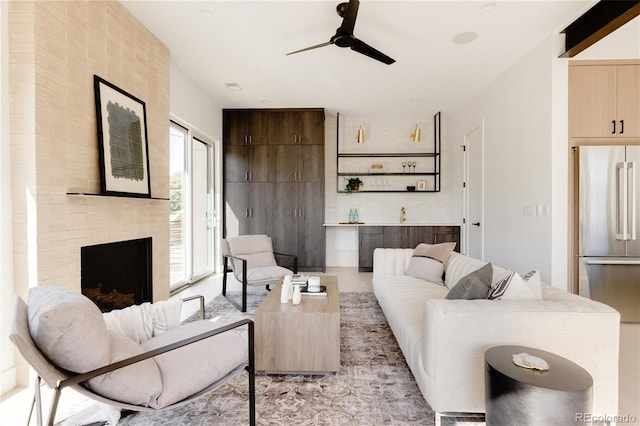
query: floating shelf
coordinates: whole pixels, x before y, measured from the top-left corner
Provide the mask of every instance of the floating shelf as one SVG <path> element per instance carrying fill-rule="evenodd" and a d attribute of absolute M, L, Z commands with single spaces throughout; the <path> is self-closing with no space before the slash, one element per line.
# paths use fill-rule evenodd
<path fill-rule="evenodd" d="M 151 197 L 143 197 L 127 196 L 105 195 L 97 193 L 70 192 L 65 193 L 69 196 L 88 197 L 100 197 L 123 198 L 141 199 L 152 200 L 156 200 L 169 201 L 169 198 Z"/>
<path fill-rule="evenodd" d="M 398 189 L 398 187 L 409 186 L 402 180 L 394 179 L 395 185 L 395 189 L 361 189 L 350 193 L 427 193 L 440 192 L 441 150 L 441 113 L 437 112 L 433 117 L 434 123 L 434 134 L 432 152 L 410 152 L 368 153 L 340 152 L 339 133 L 340 118 L 338 113 L 338 129 L 336 135 L 337 154 L 336 167 L 338 177 L 349 176 L 355 177 L 364 176 L 401 177 L 421 176 L 426 177 L 425 182 L 428 189 L 409 191 L 405 189 Z M 340 171 L 340 158 L 430 158 L 427 169 L 434 170 L 427 172 L 348 172 Z M 341 179 L 337 179 L 337 193 L 347 193 L 344 189 L 344 185 Z M 420 164 L 423 168 L 425 164 Z"/>

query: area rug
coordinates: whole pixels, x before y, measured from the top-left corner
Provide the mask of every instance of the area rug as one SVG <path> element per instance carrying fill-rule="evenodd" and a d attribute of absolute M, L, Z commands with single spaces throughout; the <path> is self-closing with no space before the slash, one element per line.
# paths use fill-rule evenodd
<path fill-rule="evenodd" d="M 258 373 L 256 377 L 256 401 L 257 423 L 261 425 L 434 425 L 434 413 L 423 398 L 373 293 L 341 293 L 341 368 L 338 373 L 326 375 L 270 375 Z M 122 418 L 119 425 L 248 425 L 247 375 L 243 373 L 211 393 L 182 407 L 169 411 L 132 414 Z M 216 318 L 221 324 L 251 315 L 267 293 L 258 292 L 248 295 L 248 313 L 242 314 L 223 297 L 219 296 L 206 306 L 206 318 Z"/>

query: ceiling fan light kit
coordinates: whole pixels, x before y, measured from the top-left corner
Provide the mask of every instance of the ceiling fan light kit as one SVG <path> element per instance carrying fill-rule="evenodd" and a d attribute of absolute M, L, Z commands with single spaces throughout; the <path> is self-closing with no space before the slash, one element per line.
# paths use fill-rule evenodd
<path fill-rule="evenodd" d="M 395 62 L 395 60 L 364 42 L 354 36 L 354 30 L 359 4 L 359 0 L 349 0 L 349 3 L 341 3 L 337 5 L 336 10 L 339 16 L 343 17 L 343 22 L 328 42 L 323 43 L 287 53 L 287 55 L 290 55 L 334 44 L 336 46 L 345 48 L 348 47 L 354 51 L 386 64 L 389 65 Z"/>

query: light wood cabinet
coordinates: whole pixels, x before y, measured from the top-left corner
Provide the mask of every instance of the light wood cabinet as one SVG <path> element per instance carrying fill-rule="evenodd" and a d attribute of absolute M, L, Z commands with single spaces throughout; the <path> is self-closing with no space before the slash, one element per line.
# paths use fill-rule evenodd
<path fill-rule="evenodd" d="M 261 233 L 271 236 L 276 252 L 298 254 L 298 268 L 304 271 L 323 271 L 325 263 L 324 232 L 324 113 L 322 109 L 284 110 L 225 110 L 223 115 L 224 135 L 224 158 L 225 236 Z"/>
<path fill-rule="evenodd" d="M 635 138 L 640 137 L 640 62 L 636 63 L 604 63 L 596 61 L 581 61 L 570 63 L 569 72 L 569 129 L 571 138 Z"/>

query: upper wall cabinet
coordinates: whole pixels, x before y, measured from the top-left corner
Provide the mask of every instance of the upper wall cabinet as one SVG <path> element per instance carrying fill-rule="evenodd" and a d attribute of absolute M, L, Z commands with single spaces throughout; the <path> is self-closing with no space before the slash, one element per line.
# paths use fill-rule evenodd
<path fill-rule="evenodd" d="M 577 61 L 569 64 L 569 112 L 570 136 L 574 138 L 640 138 L 640 61 Z"/>

